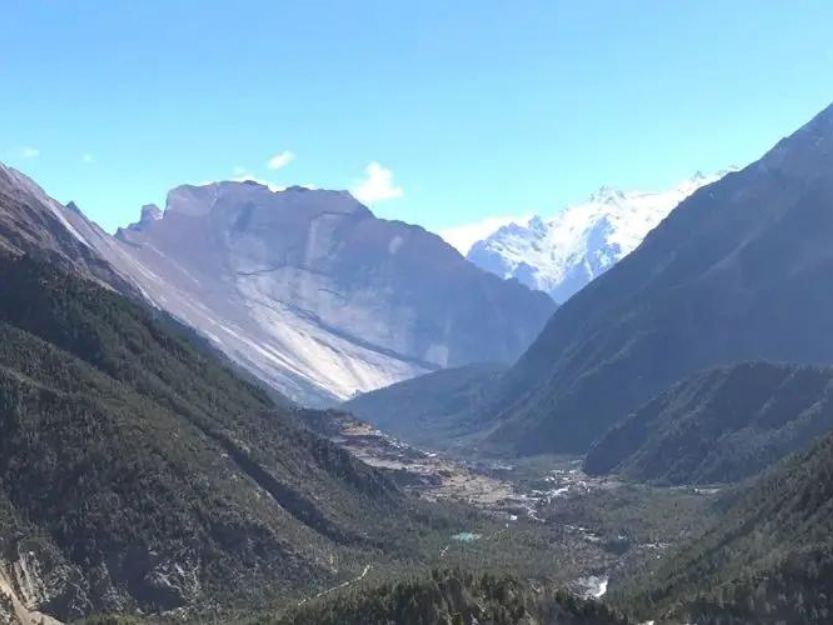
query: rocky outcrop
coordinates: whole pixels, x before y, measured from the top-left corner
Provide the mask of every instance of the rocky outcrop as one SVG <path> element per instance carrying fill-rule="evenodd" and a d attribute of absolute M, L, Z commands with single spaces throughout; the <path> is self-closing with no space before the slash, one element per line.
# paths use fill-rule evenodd
<path fill-rule="evenodd" d="M 81 578 L 77 570 L 63 562 L 56 562 L 54 555 L 43 549 L 36 543 L 31 541 L 23 541 L 13 552 L 14 560 L 0 563 L 0 622 L 4 625 L 61 625 L 61 622 L 43 611 L 53 610 L 60 605 L 59 612 L 77 617 L 84 615 L 85 594 L 78 584 Z"/>

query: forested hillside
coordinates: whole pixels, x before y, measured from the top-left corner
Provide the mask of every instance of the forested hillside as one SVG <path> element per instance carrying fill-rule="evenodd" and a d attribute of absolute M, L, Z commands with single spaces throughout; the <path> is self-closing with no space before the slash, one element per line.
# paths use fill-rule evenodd
<path fill-rule="evenodd" d="M 410 538 L 403 497 L 388 479 L 305 429 L 286 408 L 277 408 L 265 394 L 155 323 L 143 310 L 114 293 L 28 257 L 0 257 L 0 507 L 4 521 L 0 538 L 8 567 L 15 575 L 32 577 L 40 591 L 34 602 L 41 611 L 66 619 L 95 611 L 168 610 L 189 605 L 250 601 L 275 593 L 288 594 L 315 581 L 336 579 L 358 565 L 349 550 L 404 549 Z"/>
<path fill-rule="evenodd" d="M 808 625 L 829 623 L 833 610 L 833 436 L 828 435 L 810 449 L 787 459 L 754 483 L 724 497 L 725 513 L 702 538 L 683 548 L 655 568 L 624 588 L 617 598 L 622 604 L 644 616 L 654 618 L 664 615 L 676 622 L 695 622 L 702 625 L 750 624 L 763 625 Z"/>
<path fill-rule="evenodd" d="M 372 588 L 352 591 L 306 605 L 280 617 L 260 619 L 251 625 L 471 625 L 479 624 L 502 625 L 627 625 L 627 620 L 600 604 L 579 600 L 566 593 L 539 586 L 533 586 L 506 575 L 478 574 L 456 570 L 435 570 L 430 575 L 418 576 Z"/>
<path fill-rule="evenodd" d="M 584 469 L 591 474 L 617 473 L 633 480 L 670 484 L 702 484 L 737 481 L 753 475 L 774 463 L 790 452 L 805 448 L 818 437 L 833 429 L 833 369 L 829 367 L 760 363 L 744 363 L 716 368 L 690 376 L 639 409 L 612 428 L 592 447 L 585 460 Z"/>

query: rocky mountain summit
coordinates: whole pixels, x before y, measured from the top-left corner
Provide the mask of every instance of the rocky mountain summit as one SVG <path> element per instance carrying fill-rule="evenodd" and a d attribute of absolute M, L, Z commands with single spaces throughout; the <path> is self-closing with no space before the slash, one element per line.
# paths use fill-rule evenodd
<path fill-rule="evenodd" d="M 437 369 L 481 361 L 513 361 L 534 338 L 555 307 L 546 297 L 514 281 L 504 281 L 475 268 L 438 237 L 417 226 L 378 219 L 347 192 L 291 187 L 278 193 L 254 182 L 225 182 L 207 185 L 178 187 L 169 193 L 164 213 L 152 205 L 143 207 L 141 219 L 97 247 L 122 273 L 139 286 L 147 298 L 202 333 L 239 364 L 295 400 L 314 405 L 325 404 Z"/>

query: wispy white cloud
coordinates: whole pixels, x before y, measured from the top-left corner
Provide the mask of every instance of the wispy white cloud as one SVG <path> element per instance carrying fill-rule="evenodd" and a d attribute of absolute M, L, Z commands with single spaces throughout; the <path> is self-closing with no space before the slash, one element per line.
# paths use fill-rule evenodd
<path fill-rule="evenodd" d="M 362 203 L 371 204 L 381 201 L 402 197 L 404 193 L 403 188 L 394 184 L 392 171 L 374 160 L 365 169 L 365 178 L 357 183 L 351 190 L 352 195 Z"/>
<path fill-rule="evenodd" d="M 90 153 L 84 153 L 81 157 L 81 161 L 85 164 L 90 164 L 94 162 L 94 155 Z"/>
<path fill-rule="evenodd" d="M 275 170 L 283 168 L 295 159 L 295 154 L 288 150 L 282 152 L 271 157 L 267 162 L 267 167 L 270 169 Z"/>
<path fill-rule="evenodd" d="M 465 256 L 470 250 L 474 243 L 487 237 L 502 227 L 513 223 L 518 224 L 526 224 L 531 218 L 533 214 L 525 214 L 521 215 L 510 215 L 490 216 L 478 221 L 442 229 L 438 233 L 445 241 L 454 247 Z"/>
<path fill-rule="evenodd" d="M 40 151 L 38 148 L 30 146 L 24 146 L 20 151 L 21 156 L 26 159 L 31 159 L 36 158 L 40 155 Z"/>

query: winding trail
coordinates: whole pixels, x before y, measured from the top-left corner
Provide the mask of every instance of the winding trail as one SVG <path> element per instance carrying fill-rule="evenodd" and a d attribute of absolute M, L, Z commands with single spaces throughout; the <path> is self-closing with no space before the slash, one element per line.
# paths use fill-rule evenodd
<path fill-rule="evenodd" d="M 299 601 L 297 605 L 300 606 L 311 600 L 317 599 L 330 593 L 347 587 L 363 580 L 372 568 L 372 564 L 367 564 L 361 574 L 351 580 L 346 581 L 340 584 L 320 592 L 313 596 L 305 598 Z"/>

